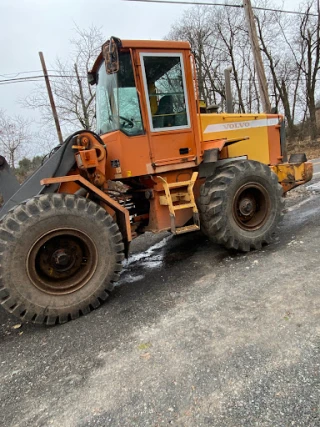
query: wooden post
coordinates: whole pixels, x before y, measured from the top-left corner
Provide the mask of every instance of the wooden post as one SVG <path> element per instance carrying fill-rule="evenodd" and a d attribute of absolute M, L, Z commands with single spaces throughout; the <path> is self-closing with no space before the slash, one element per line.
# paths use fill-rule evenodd
<path fill-rule="evenodd" d="M 42 52 L 39 52 L 39 55 L 43 71 L 47 89 L 51 107 L 56 128 L 58 137 L 60 144 L 63 144 L 63 139 L 60 126 L 58 117 L 54 100 L 51 88 L 49 79 L 45 62 L 44 57 Z"/>
<path fill-rule="evenodd" d="M 232 70 L 232 67 L 229 67 L 224 70 L 225 84 L 226 105 L 226 112 L 229 113 L 234 113 L 233 106 L 232 98 L 231 83 L 231 79 L 230 74 Z"/>
<path fill-rule="evenodd" d="M 269 100 L 267 81 L 259 45 L 255 22 L 254 21 L 254 16 L 251 4 L 251 0 L 243 0 L 243 7 L 244 7 L 248 30 L 253 53 L 255 66 L 258 78 L 259 90 L 263 108 L 265 113 L 270 113 L 271 111 L 270 98 Z"/>

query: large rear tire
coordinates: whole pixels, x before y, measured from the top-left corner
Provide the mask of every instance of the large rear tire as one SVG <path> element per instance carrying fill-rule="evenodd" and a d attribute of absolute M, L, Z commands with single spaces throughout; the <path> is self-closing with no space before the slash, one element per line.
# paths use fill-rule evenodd
<path fill-rule="evenodd" d="M 24 321 L 28 320 L 34 323 L 51 325 L 66 322 L 88 313 L 99 306 L 101 302 L 106 300 L 113 289 L 113 283 L 118 280 L 121 269 L 121 261 L 124 259 L 122 237 L 117 225 L 106 211 L 92 201 L 72 195 L 56 194 L 48 194 L 35 197 L 17 206 L 2 219 L 0 227 L 0 303 L 8 311 Z"/>
<path fill-rule="evenodd" d="M 263 245 L 271 242 L 282 215 L 282 210 L 284 206 L 283 191 L 275 173 L 273 173 L 267 165 L 254 161 L 243 160 L 231 163 L 219 168 L 216 175 L 209 177 L 201 187 L 199 202 L 200 219 L 205 233 L 212 241 L 223 245 L 229 249 L 234 249 L 246 252 L 252 249 L 260 249 Z"/>

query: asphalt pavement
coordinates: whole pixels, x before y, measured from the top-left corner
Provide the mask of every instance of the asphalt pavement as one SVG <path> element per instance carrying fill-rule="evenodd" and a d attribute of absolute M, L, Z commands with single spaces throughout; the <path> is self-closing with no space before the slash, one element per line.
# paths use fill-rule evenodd
<path fill-rule="evenodd" d="M 314 171 L 313 176 L 316 181 L 319 177 L 320 173 L 320 158 L 316 158 L 318 159 L 313 159 L 312 161 L 314 169 Z"/>
<path fill-rule="evenodd" d="M 306 186 L 288 194 L 286 213 L 275 242 L 258 252 L 243 254 L 231 252 L 211 243 L 200 232 L 174 237 L 168 233 L 140 238 L 134 243 L 132 256 L 126 263 L 118 286 L 109 301 L 91 314 L 64 325 L 53 327 L 39 327 L 28 324 L 24 325 L 0 309 L 0 426 L 168 426 L 320 426 L 320 265 L 319 261 L 320 223 L 320 188 Z"/>

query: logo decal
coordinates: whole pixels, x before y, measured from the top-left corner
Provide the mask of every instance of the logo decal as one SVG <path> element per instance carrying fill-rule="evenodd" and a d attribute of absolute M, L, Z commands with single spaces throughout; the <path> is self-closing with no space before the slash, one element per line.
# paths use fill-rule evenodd
<path fill-rule="evenodd" d="M 209 133 L 213 133 L 227 131 L 239 130 L 244 129 L 264 127 L 270 126 L 274 126 L 279 124 L 279 118 L 272 118 L 270 119 L 261 119 L 248 121 L 236 122 L 225 123 L 215 124 L 209 124 L 204 131 L 204 134 Z"/>

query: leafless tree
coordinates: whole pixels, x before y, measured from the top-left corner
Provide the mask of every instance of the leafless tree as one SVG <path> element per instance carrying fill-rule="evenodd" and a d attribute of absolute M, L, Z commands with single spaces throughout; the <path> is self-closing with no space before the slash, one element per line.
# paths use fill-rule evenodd
<path fill-rule="evenodd" d="M 238 107 L 236 111 L 244 113 L 246 112 L 243 96 L 244 94 L 243 87 L 246 76 L 244 58 L 250 54 L 248 47 L 249 45 L 247 32 L 245 28 L 243 15 L 239 13 L 237 9 L 230 9 L 226 8 L 221 10 L 215 24 L 216 34 L 221 41 L 222 47 L 225 51 L 227 56 L 226 59 L 226 63 L 229 62 L 232 67 L 232 76 L 236 89 L 236 95 L 235 100 Z"/>
<path fill-rule="evenodd" d="M 267 62 L 274 89 L 274 97 L 281 102 L 287 120 L 289 136 L 293 136 L 295 131 L 295 123 L 300 120 L 306 121 L 306 110 L 309 114 L 308 128 L 311 140 L 315 140 L 317 131 L 315 116 L 315 109 L 318 85 L 320 44 L 319 33 L 319 0 L 316 1 L 317 5 L 313 2 L 304 3 L 300 5 L 301 16 L 288 16 L 276 13 L 260 13 L 257 19 L 258 29 L 261 47 Z M 315 11 L 318 16 L 314 16 Z"/>
<path fill-rule="evenodd" d="M 248 73 L 246 69 L 246 62 L 250 53 L 248 39 L 248 35 L 245 29 L 244 17 L 235 10 L 227 8 L 223 9 L 214 7 L 196 6 L 185 13 L 180 21 L 173 26 L 167 38 L 174 39 L 186 40 L 190 42 L 195 57 L 200 97 L 205 100 L 208 105 L 213 102 L 224 109 L 225 99 L 224 69 L 231 65 L 233 70 L 232 77 L 235 89 L 234 94 L 234 101 L 235 111 L 246 112 L 246 107 L 245 102 L 247 89 L 251 89 L 249 84 Z M 251 96 L 251 103 L 255 97 Z"/>
<path fill-rule="evenodd" d="M 267 77 L 272 105 L 286 116 L 289 136 L 294 136 L 297 122 L 308 121 L 308 128 L 312 140 L 314 140 L 317 132 L 315 116 L 316 101 L 320 98 L 319 88 L 320 28 L 319 0 L 313 1 L 308 0 L 300 5 L 301 15 L 291 15 L 269 11 L 255 10 L 256 21 L 262 54 Z M 233 83 L 234 109 L 238 112 L 259 112 L 261 107 L 255 69 L 250 47 L 244 15 L 239 9 L 213 7 L 197 6 L 188 10 L 172 28 L 168 38 L 189 41 L 194 52 L 197 68 L 200 96 L 208 102 L 224 105 L 224 91 L 223 72 L 225 68 L 231 65 L 233 70 L 232 77 Z M 257 0 L 254 5 L 273 8 L 272 3 L 268 0 Z"/>
<path fill-rule="evenodd" d="M 20 160 L 22 156 L 28 152 L 28 148 L 31 142 L 30 121 L 19 116 L 13 117 L 7 116 L 4 112 L 0 110 L 0 150 L 1 154 L 6 158 L 9 164 L 12 168 L 15 168 L 16 162 Z"/>
<path fill-rule="evenodd" d="M 316 141 L 317 134 L 316 115 L 316 91 L 320 68 L 320 1 L 317 0 L 315 6 L 315 2 L 310 2 L 306 4 L 305 13 L 300 19 L 299 26 L 299 38 L 295 41 L 298 47 L 297 64 L 305 81 L 306 98 L 310 121 L 310 137 L 312 141 Z M 312 12 L 316 12 L 317 16 L 310 15 Z"/>
<path fill-rule="evenodd" d="M 189 42 L 195 58 L 198 82 L 199 93 L 200 99 L 202 99 L 209 103 L 213 102 L 213 93 L 220 92 L 223 94 L 223 90 L 219 87 L 219 82 L 213 77 L 216 77 L 216 70 L 213 64 L 214 51 L 216 52 L 214 41 L 212 36 L 214 30 L 210 23 L 210 9 L 202 6 L 197 6 L 189 11 L 185 12 L 181 20 L 173 26 L 167 38 L 170 39 L 181 40 L 185 40 Z"/>
<path fill-rule="evenodd" d="M 76 27 L 76 36 L 71 40 L 72 52 L 72 57 L 70 61 L 64 62 L 60 59 L 57 59 L 53 67 L 55 69 L 54 76 L 50 78 L 52 88 L 58 114 L 62 127 L 69 132 L 79 128 L 88 129 L 92 129 L 94 125 L 95 108 L 94 103 L 95 95 L 94 88 L 88 84 L 87 78 L 87 74 L 100 51 L 103 40 L 102 32 L 99 28 L 92 26 L 87 30 Z M 24 106 L 40 110 L 42 119 L 45 124 L 53 124 L 52 114 L 45 86 L 44 83 L 36 89 L 27 99 L 23 101 Z"/>
<path fill-rule="evenodd" d="M 256 22 L 261 49 L 265 59 L 266 67 L 270 80 L 270 86 L 269 84 L 270 93 L 273 99 L 273 104 L 277 110 L 282 107 L 287 121 L 289 136 L 293 135 L 294 129 L 295 107 L 296 109 L 295 94 L 298 89 L 300 82 L 300 72 L 295 65 L 290 51 L 283 48 L 286 44 L 285 33 L 285 29 L 292 25 L 292 20 L 285 15 L 274 12 L 264 12 L 257 16 L 256 14 Z M 273 43 L 276 38 L 277 43 Z"/>

